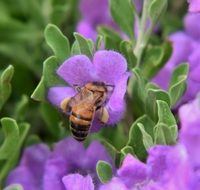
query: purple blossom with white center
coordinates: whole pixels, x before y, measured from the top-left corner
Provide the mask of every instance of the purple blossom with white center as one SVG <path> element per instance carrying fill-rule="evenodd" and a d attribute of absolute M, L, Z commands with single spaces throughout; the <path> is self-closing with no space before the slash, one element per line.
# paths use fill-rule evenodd
<path fill-rule="evenodd" d="M 112 27 L 114 30 L 119 31 L 119 29 L 112 19 L 109 9 L 109 1 L 107 0 L 81 0 L 80 3 L 80 10 L 82 18 L 79 22 L 76 29 L 77 31 L 78 32 L 87 38 L 92 38 L 90 39 L 95 40 L 97 35 L 97 31 L 96 30 L 99 25 L 102 25 Z M 143 0 L 133 0 L 133 2 L 135 6 L 137 11 L 140 12 L 142 8 L 142 4 Z M 122 34 L 122 37 L 126 37 L 126 35 Z"/>
<path fill-rule="evenodd" d="M 191 12 L 195 12 L 193 13 L 197 12 L 200 12 L 200 0 L 188 0 L 189 6 L 189 11 Z"/>
<path fill-rule="evenodd" d="M 184 190 L 200 190 L 200 122 L 200 100 L 196 99 L 194 101 L 183 106 L 179 109 L 179 113 L 182 126 L 180 134 L 180 139 L 177 145 L 171 146 L 157 145 L 151 148 L 148 152 L 149 153 L 146 164 L 141 162 L 129 154 L 125 158 L 121 167 L 117 171 L 116 176 L 107 184 L 101 186 L 100 190 L 106 190 L 117 189 L 118 186 L 120 186 L 119 190 L 131 190 L 135 189 L 150 190 L 175 190 L 179 189 Z"/>
<path fill-rule="evenodd" d="M 200 72 L 200 61 L 199 63 L 200 55 L 200 23 L 199 25 L 200 14 L 187 14 L 184 20 L 185 31 L 180 31 L 173 34 L 169 36 L 169 39 L 172 43 L 173 48 L 173 52 L 171 57 L 164 67 L 153 80 L 156 83 L 163 89 L 167 89 L 172 72 L 177 65 L 185 62 L 189 64 L 189 73 L 187 83 L 187 89 L 185 95 L 182 97 L 181 102 L 182 103 L 186 102 L 195 98 L 197 94 L 200 90 L 200 77 L 198 73 Z"/>
<path fill-rule="evenodd" d="M 106 85 L 112 85 L 113 89 L 107 101 L 105 106 L 108 112 L 109 118 L 107 124 L 111 125 L 119 121 L 123 116 L 125 108 L 125 103 L 124 96 L 126 91 L 127 85 L 127 81 L 130 74 L 127 70 L 127 63 L 124 57 L 120 54 L 114 51 L 109 51 L 104 50 L 95 52 L 92 62 L 88 57 L 84 55 L 77 55 L 73 56 L 65 61 L 57 70 L 57 74 L 67 82 L 71 86 L 59 86 L 50 88 L 48 94 L 48 99 L 54 106 L 60 107 L 61 102 L 66 98 L 72 97 L 78 92 L 74 89 L 74 85 L 83 86 L 90 82 L 102 82 Z M 91 130 L 96 132 L 102 125 L 96 115 L 92 123 Z"/>
<path fill-rule="evenodd" d="M 42 144 L 34 145 L 30 147 L 26 148 L 23 154 L 19 165 L 12 171 L 10 173 L 7 179 L 6 185 L 17 184 L 21 184 L 25 190 L 80 190 L 93 190 L 97 188 L 100 184 L 96 172 L 96 164 L 99 160 L 103 160 L 108 162 L 113 166 L 111 158 L 106 151 L 106 150 L 99 142 L 95 141 L 90 144 L 86 150 L 82 144 L 71 138 L 66 139 L 61 141 L 55 145 L 51 152 L 46 145 Z"/>

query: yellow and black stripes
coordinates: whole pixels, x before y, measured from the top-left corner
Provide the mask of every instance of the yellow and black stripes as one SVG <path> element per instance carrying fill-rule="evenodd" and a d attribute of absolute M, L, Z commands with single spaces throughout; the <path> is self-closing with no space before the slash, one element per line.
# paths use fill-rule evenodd
<path fill-rule="evenodd" d="M 70 126 L 72 134 L 76 140 L 81 141 L 85 140 L 85 139 L 87 136 L 88 135 L 91 124 L 92 118 L 87 118 L 78 114 L 77 114 L 73 112 L 72 113 L 70 117 L 70 122 L 71 120 Z"/>

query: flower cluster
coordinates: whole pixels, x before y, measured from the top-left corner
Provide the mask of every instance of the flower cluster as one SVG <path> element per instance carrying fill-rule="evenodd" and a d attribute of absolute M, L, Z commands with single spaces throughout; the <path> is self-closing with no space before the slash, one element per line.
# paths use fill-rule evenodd
<path fill-rule="evenodd" d="M 200 187 L 199 172 L 200 174 L 200 163 L 199 159 L 200 155 L 200 104 L 198 98 L 192 102 L 181 107 L 179 112 L 181 120 L 182 126 L 179 143 L 175 146 L 167 146 L 157 145 L 153 147 L 149 150 L 149 155 L 146 164 L 139 161 L 134 157 L 130 154 L 126 156 L 120 169 L 117 170 L 117 175 L 107 184 L 102 186 L 99 190 L 109 190 L 118 188 L 124 190 L 138 189 L 151 190 L 160 190 L 164 189 L 171 190 L 198 190 Z"/>
<path fill-rule="evenodd" d="M 182 103 L 194 99 L 197 93 L 199 92 L 200 88 L 200 77 L 198 73 L 200 72 L 200 61 L 199 63 L 200 55 L 200 23 L 199 25 L 200 14 L 187 14 L 185 17 L 184 22 L 185 30 L 183 31 L 179 31 L 173 34 L 171 34 L 169 38 L 172 43 L 173 47 L 173 52 L 171 57 L 164 67 L 154 79 L 154 83 L 155 82 L 161 86 L 162 88 L 166 89 L 169 82 L 170 77 L 173 70 L 178 64 L 184 63 L 188 63 L 189 65 L 189 74 L 187 84 L 188 85 L 187 90 L 183 98 L 182 99 Z"/>
<path fill-rule="evenodd" d="M 83 190 L 81 189 L 90 190 L 98 189 L 101 190 L 112 190 L 116 189 L 125 190 L 139 189 L 150 190 L 162 190 L 160 189 L 175 190 L 179 189 L 186 190 L 198 190 L 200 186 L 199 174 L 200 170 L 200 163 L 199 159 L 200 147 L 200 103 L 199 99 L 194 99 L 196 100 L 182 106 L 179 111 L 182 126 L 179 138 L 180 139 L 177 145 L 173 146 L 156 145 L 148 151 L 149 155 L 146 164 L 129 154 L 125 158 L 122 165 L 117 171 L 115 177 L 112 178 L 110 182 L 104 185 L 100 183 L 95 172 L 96 164 L 98 160 L 105 160 L 113 166 L 113 162 L 102 145 L 95 141 L 85 150 L 82 144 L 70 138 L 64 140 L 56 144 L 52 151 L 44 144 L 35 145 L 26 149 L 23 155 L 19 166 L 10 173 L 7 180 L 7 184 L 21 184 L 25 190 L 44 189 Z M 114 166 L 112 171 L 115 171 Z"/>
<path fill-rule="evenodd" d="M 96 164 L 99 160 L 103 160 L 109 162 L 113 167 L 113 162 L 103 146 L 99 142 L 95 141 L 92 142 L 86 150 L 83 145 L 72 138 L 68 138 L 61 141 L 55 145 L 52 151 L 44 144 L 39 144 L 31 146 L 25 149 L 18 167 L 11 171 L 7 179 L 7 185 L 14 184 L 20 184 L 26 190 L 65 190 L 83 190 L 81 189 L 89 190 L 93 190 L 94 186 L 98 187 L 100 183 L 97 177 L 96 170 Z"/>
<path fill-rule="evenodd" d="M 126 91 L 127 85 L 127 81 L 130 74 L 127 70 L 127 63 L 124 57 L 120 54 L 113 51 L 108 51 L 104 50 L 95 52 L 92 62 L 87 56 L 83 55 L 77 55 L 73 56 L 65 61 L 57 70 L 57 74 L 67 82 L 71 87 L 63 86 L 53 87 L 49 89 L 48 96 L 49 101 L 54 105 L 60 108 L 61 103 L 64 99 L 69 97 L 73 97 L 77 92 L 74 87 L 74 85 L 83 86 L 90 82 L 102 82 L 109 85 L 112 85 L 113 87 L 112 91 L 107 100 L 105 106 L 108 112 L 109 118 L 107 124 L 113 124 L 119 121 L 122 117 L 125 109 L 125 105 L 124 96 Z M 92 124 L 92 131 L 96 131 L 102 126 L 96 115 Z"/>

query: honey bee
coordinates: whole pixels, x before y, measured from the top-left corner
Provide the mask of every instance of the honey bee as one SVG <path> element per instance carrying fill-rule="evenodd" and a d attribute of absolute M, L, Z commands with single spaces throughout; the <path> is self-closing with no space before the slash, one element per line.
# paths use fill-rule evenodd
<path fill-rule="evenodd" d="M 70 125 L 70 129 L 73 136 L 76 140 L 80 141 L 84 141 L 86 138 L 93 122 L 94 117 L 97 113 L 100 122 L 103 124 L 107 123 L 109 116 L 108 112 L 105 106 L 108 94 L 108 90 L 114 88 L 110 85 L 105 85 L 104 83 L 98 82 L 91 82 L 82 87 L 76 86 L 77 94 L 73 97 L 64 99 L 61 103 L 60 106 L 63 112 L 68 114 L 69 115 Z"/>

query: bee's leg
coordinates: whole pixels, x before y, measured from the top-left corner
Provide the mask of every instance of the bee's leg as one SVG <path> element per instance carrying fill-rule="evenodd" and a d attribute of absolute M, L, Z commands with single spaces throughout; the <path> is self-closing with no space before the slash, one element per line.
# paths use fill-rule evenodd
<path fill-rule="evenodd" d="M 68 97 L 66 98 L 61 102 L 60 107 L 64 113 L 66 113 L 68 109 L 68 104 L 71 99 L 71 97 Z"/>
<path fill-rule="evenodd" d="M 109 114 L 107 108 L 105 107 L 101 107 L 99 110 L 100 114 L 100 118 L 99 116 L 100 121 L 102 124 L 106 124 L 107 123 L 109 118 Z"/>
<path fill-rule="evenodd" d="M 78 85 L 73 85 L 73 86 L 77 92 L 80 92 L 81 91 L 81 87 Z"/>

